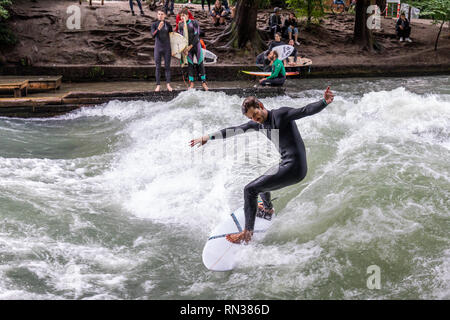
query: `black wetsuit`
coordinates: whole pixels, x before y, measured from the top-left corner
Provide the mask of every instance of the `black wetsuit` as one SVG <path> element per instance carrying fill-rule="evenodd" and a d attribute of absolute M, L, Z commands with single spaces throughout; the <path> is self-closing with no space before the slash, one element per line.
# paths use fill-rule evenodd
<path fill-rule="evenodd" d="M 266 209 L 272 209 L 272 204 L 270 198 L 270 191 L 276 190 L 299 182 L 306 176 L 307 171 L 306 152 L 304 144 L 295 122 L 295 120 L 318 113 L 327 106 L 326 101 L 323 99 L 301 108 L 296 108 L 284 107 L 268 111 L 268 117 L 264 123 L 260 124 L 252 120 L 239 126 L 226 128 L 210 135 L 211 139 L 227 138 L 251 130 L 263 130 L 264 134 L 275 144 L 281 155 L 281 159 L 279 164 L 271 168 L 263 175 L 246 185 L 244 189 L 245 230 L 253 231 L 257 209 L 257 198 L 260 193 Z M 271 139 L 272 135 L 278 134 L 278 138 Z M 280 131 L 271 132 L 277 129 Z"/>
<path fill-rule="evenodd" d="M 164 25 L 161 30 L 158 30 L 158 27 L 161 21 L 158 20 L 151 25 L 151 31 L 152 35 L 155 39 L 154 56 L 156 67 L 155 73 L 156 83 L 158 86 L 160 83 L 160 78 L 161 58 L 163 55 L 164 59 L 164 64 L 166 80 L 166 84 L 171 82 L 170 70 L 171 58 L 171 51 L 170 38 L 169 33 L 172 32 L 172 26 L 166 21 L 164 21 Z"/>

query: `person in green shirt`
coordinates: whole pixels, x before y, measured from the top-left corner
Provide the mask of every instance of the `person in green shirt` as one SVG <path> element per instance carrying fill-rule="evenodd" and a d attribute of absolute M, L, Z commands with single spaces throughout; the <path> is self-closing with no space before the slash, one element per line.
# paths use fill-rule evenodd
<path fill-rule="evenodd" d="M 259 81 L 262 86 L 270 85 L 268 86 L 282 86 L 284 83 L 286 79 L 286 72 L 282 61 L 278 59 L 278 53 L 275 51 L 271 51 L 268 56 L 268 58 L 271 62 L 272 68 L 271 74 L 269 77 L 261 79 L 262 80 Z"/>

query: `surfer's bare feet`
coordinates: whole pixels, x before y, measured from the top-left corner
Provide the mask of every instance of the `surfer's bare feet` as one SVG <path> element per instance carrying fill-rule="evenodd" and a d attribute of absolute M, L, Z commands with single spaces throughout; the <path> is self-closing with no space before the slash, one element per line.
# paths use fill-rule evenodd
<path fill-rule="evenodd" d="M 173 89 L 170 84 L 167 84 L 167 88 L 170 93 L 171 91 L 172 93 Z"/>
<path fill-rule="evenodd" d="M 206 92 L 207 91 L 209 90 L 209 89 L 205 81 L 204 83 L 203 81 L 202 86 Z"/>
<path fill-rule="evenodd" d="M 227 240 L 233 243 L 238 244 L 242 243 L 243 241 L 246 243 L 247 243 L 251 240 L 253 233 L 254 232 L 245 229 L 241 232 L 236 234 L 228 234 L 226 237 Z"/>
<path fill-rule="evenodd" d="M 161 91 L 160 90 L 160 85 L 157 85 L 154 91 L 157 92 Z"/>
<path fill-rule="evenodd" d="M 194 82 L 190 81 L 190 84 L 189 89 L 194 89 L 194 84 L 195 86 Z"/>

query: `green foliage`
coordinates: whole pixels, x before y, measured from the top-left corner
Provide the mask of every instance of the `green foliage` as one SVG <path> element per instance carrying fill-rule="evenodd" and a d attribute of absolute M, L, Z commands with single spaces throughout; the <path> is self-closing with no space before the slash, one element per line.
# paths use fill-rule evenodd
<path fill-rule="evenodd" d="M 17 43 L 17 39 L 14 33 L 9 29 L 2 23 L 0 23 L 0 46 L 11 46 L 16 44 Z"/>
<path fill-rule="evenodd" d="M 5 25 L 4 21 L 9 18 L 9 16 L 8 7 L 12 4 L 12 0 L 0 0 L 0 46 L 11 46 L 17 43 L 17 39 L 13 32 Z"/>
<path fill-rule="evenodd" d="M 307 17 L 308 25 L 312 22 L 318 23 L 320 18 L 324 15 L 324 11 L 323 0 L 286 0 L 288 7 L 296 11 L 297 16 L 303 16 Z"/>
<path fill-rule="evenodd" d="M 430 0 L 414 1 L 406 1 L 409 5 L 413 6 L 421 10 L 420 15 L 422 17 L 424 16 L 432 18 L 434 24 L 440 24 L 439 32 L 436 38 L 435 45 L 435 50 L 437 50 L 439 38 L 444 24 L 446 21 L 450 21 L 450 0 Z"/>
<path fill-rule="evenodd" d="M 260 0 L 259 8 L 264 9 L 270 8 L 271 6 L 271 1 L 269 0 Z"/>
<path fill-rule="evenodd" d="M 11 0 L 0 0 L 0 21 L 6 20 L 9 16 L 9 13 L 7 9 L 12 3 Z"/>
<path fill-rule="evenodd" d="M 89 77 L 92 79 L 99 79 L 103 77 L 104 75 L 104 71 L 101 67 L 97 66 L 94 67 L 93 66 L 89 72 Z"/>
<path fill-rule="evenodd" d="M 407 1 L 405 2 L 421 10 L 420 16 L 424 16 L 431 17 L 435 23 L 439 23 L 445 21 L 450 21 L 450 0 L 423 0 L 421 1 Z"/>

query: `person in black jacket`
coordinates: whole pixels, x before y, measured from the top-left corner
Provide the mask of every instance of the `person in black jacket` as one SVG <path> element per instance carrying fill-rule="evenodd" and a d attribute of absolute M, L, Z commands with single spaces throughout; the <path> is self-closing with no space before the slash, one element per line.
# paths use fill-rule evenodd
<path fill-rule="evenodd" d="M 280 16 L 281 9 L 277 7 L 274 8 L 274 13 L 272 14 L 271 15 L 269 19 L 269 25 L 271 34 L 275 36 L 275 34 L 279 32 L 281 33 L 282 31 L 282 27 L 281 14 Z"/>
<path fill-rule="evenodd" d="M 409 22 L 404 12 L 402 12 L 399 19 L 397 20 L 396 27 L 397 36 L 400 38 L 400 42 L 402 42 L 405 40 L 409 42 L 413 42 L 412 41 L 409 37 L 410 37 L 411 29 Z"/>

